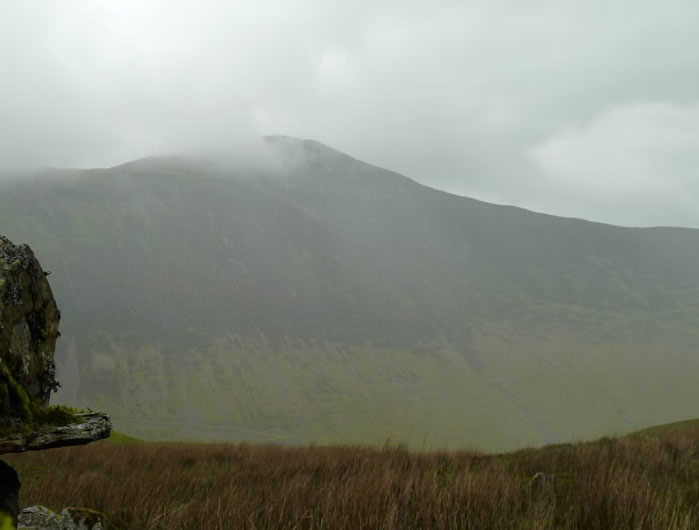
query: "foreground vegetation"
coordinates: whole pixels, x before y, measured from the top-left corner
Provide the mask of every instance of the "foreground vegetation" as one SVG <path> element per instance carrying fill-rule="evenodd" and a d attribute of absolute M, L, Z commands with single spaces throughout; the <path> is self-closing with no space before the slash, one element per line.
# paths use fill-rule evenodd
<path fill-rule="evenodd" d="M 317 447 L 286 448 L 278 446 L 169 444 L 141 443 L 125 437 L 82 448 L 66 448 L 7 457 L 23 479 L 21 502 L 24 506 L 40 503 L 56 508 L 71 505 L 89 506 L 107 513 L 112 529 L 277 529 L 404 529 L 565 528 L 594 529 L 699 528 L 699 423 L 690 423 L 677 428 L 662 428 L 622 438 L 525 450 L 500 456 L 465 452 L 410 453 L 403 448 Z"/>

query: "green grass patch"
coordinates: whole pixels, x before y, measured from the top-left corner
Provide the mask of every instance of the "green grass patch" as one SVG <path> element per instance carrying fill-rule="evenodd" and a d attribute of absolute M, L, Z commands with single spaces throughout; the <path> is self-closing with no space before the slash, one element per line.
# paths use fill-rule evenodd
<path fill-rule="evenodd" d="M 82 423 L 83 421 L 79 414 L 85 412 L 72 407 L 59 405 L 45 407 L 35 406 L 33 408 L 34 425 L 52 425 L 61 426 L 76 423 Z"/>
<path fill-rule="evenodd" d="M 109 437 L 105 439 L 98 442 L 103 444 L 122 445 L 139 445 L 149 443 L 149 442 L 136 438 L 130 436 L 120 432 L 116 431 L 112 431 Z"/>

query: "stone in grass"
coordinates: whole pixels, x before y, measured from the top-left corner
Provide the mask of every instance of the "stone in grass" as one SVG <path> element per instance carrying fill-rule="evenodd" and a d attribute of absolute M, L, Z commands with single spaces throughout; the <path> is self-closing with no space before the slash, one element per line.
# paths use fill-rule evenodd
<path fill-rule="evenodd" d="M 18 530 L 104 530 L 105 526 L 104 519 L 104 515 L 99 512 L 85 508 L 66 508 L 59 514 L 43 506 L 33 506 L 23 510 L 19 515 Z"/>
<path fill-rule="evenodd" d="M 546 497 L 550 498 L 554 495 L 558 481 L 558 477 L 556 474 L 552 474 L 541 472 L 537 472 L 530 480 L 528 483 L 528 492 L 535 497 L 542 498 Z"/>
<path fill-rule="evenodd" d="M 63 530 L 103 530 L 105 525 L 105 516 L 100 512 L 86 508 L 69 507 L 64 509 L 61 513 L 61 521 L 63 525 Z"/>
<path fill-rule="evenodd" d="M 18 518 L 18 530 L 22 529 L 31 530 L 61 530 L 60 521 L 60 516 L 51 510 L 43 506 L 38 505 L 26 508 L 21 512 Z"/>

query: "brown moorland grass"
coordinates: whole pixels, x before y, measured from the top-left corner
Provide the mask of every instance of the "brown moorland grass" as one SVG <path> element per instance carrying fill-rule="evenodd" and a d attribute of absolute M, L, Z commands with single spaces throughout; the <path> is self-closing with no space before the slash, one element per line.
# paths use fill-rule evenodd
<path fill-rule="evenodd" d="M 56 509 L 66 506 L 87 506 L 106 513 L 112 529 L 333 529 L 545 529 L 699 529 L 699 425 L 661 433 L 529 449 L 503 455 L 485 455 L 467 452 L 411 453 L 402 448 L 316 447 L 283 448 L 278 446 L 170 444 L 100 444 L 10 456 L 6 459 L 18 469 L 23 482 L 21 505 L 43 504 Z M 548 475 L 540 482 L 530 480 L 539 471 Z"/>

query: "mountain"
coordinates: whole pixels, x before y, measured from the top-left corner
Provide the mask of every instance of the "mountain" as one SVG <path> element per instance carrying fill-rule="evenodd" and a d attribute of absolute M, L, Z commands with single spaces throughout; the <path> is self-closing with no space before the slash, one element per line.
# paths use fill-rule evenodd
<path fill-rule="evenodd" d="M 383 443 L 388 439 L 420 447 L 474 447 L 496 450 L 620 432 L 697 415 L 699 356 L 699 231 L 679 228 L 625 228 L 540 214 L 513 207 L 493 205 L 431 189 L 398 174 L 361 162 L 314 141 L 270 136 L 258 155 L 244 159 L 147 158 L 104 170 L 45 170 L 0 184 L 0 234 L 31 246 L 46 269 L 63 317 L 57 354 L 58 378 L 65 383 L 58 401 L 113 411 L 115 428 L 140 437 L 169 438 Z"/>

